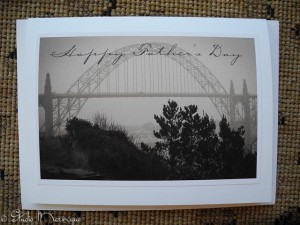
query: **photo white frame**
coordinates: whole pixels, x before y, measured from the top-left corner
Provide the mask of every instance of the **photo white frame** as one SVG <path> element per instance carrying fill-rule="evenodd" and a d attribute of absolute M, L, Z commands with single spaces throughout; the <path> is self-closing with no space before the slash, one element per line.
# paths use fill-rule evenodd
<path fill-rule="evenodd" d="M 275 204 L 276 179 L 277 140 L 278 86 L 278 63 L 279 53 L 278 22 L 262 20 L 249 19 L 177 18 L 147 18 L 118 17 L 114 18 L 66 18 L 18 20 L 17 25 L 18 75 L 19 143 L 22 209 L 88 210 L 112 210 L 157 209 L 191 208 L 267 204 Z M 87 36 L 110 36 L 196 36 L 217 37 L 250 37 L 255 38 L 257 75 L 258 129 L 258 142 L 257 179 L 178 181 L 79 181 L 57 180 L 40 180 L 39 172 L 38 83 L 39 37 Z"/>

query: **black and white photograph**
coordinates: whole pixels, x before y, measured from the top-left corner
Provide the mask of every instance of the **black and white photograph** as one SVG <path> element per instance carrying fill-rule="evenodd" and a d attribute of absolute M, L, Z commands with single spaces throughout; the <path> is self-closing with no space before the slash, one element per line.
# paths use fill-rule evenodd
<path fill-rule="evenodd" d="M 179 180 L 202 180 L 247 179 L 257 177 L 257 73 L 255 43 L 255 38 L 175 36 L 88 36 L 84 37 L 40 37 L 38 83 L 40 179 L 72 180 L 158 181 Z"/>

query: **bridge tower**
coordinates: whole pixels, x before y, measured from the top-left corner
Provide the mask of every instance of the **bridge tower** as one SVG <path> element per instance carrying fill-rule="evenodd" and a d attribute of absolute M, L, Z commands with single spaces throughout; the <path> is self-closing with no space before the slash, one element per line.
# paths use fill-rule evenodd
<path fill-rule="evenodd" d="M 250 94 L 249 96 L 246 80 L 243 80 L 243 91 L 242 95 L 235 95 L 234 84 L 233 86 L 233 82 L 231 79 L 230 86 L 230 97 L 231 99 L 229 107 L 230 111 L 230 116 L 229 114 L 230 121 L 232 128 L 236 128 L 240 126 L 240 122 L 243 124 L 245 132 L 245 145 L 246 149 L 251 149 L 252 136 L 251 135 L 251 125 L 250 104 Z M 243 108 L 244 116 L 242 121 L 237 121 L 236 114 L 236 108 L 238 104 L 241 104 Z"/>
<path fill-rule="evenodd" d="M 245 147 L 249 149 L 250 147 L 251 149 L 251 123 L 250 106 L 250 97 L 248 91 L 246 80 L 244 80 L 243 83 L 243 94 L 241 98 L 241 102 L 243 106 L 244 110 L 244 118 L 245 136 Z"/>
<path fill-rule="evenodd" d="M 43 104 L 45 112 L 45 132 L 46 138 L 53 136 L 53 100 L 51 84 L 50 75 L 48 72 L 46 75 L 46 77 L 44 89 L 44 99 Z"/>
<path fill-rule="evenodd" d="M 230 105 L 229 111 L 230 109 L 230 114 L 229 116 L 230 118 L 230 122 L 234 128 L 236 124 L 235 112 L 236 102 L 234 87 L 232 79 L 230 82 L 230 94 L 231 98 Z"/>

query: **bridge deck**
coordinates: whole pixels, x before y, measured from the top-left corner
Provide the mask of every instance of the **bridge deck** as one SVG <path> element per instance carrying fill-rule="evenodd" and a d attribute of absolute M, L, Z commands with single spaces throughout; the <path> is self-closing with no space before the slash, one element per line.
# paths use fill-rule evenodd
<path fill-rule="evenodd" d="M 238 94 L 230 95 L 232 94 L 223 95 L 217 94 L 197 93 L 145 93 L 139 92 L 141 93 L 100 93 L 84 94 L 86 93 L 80 94 L 61 94 L 55 93 L 50 96 L 54 99 L 71 98 L 118 98 L 139 97 L 212 97 L 231 98 L 235 98 L 244 97 L 246 96 L 242 94 Z M 249 94 L 247 97 L 251 98 L 255 98 L 258 96 Z M 43 95 L 39 95 L 39 97 L 43 97 Z"/>

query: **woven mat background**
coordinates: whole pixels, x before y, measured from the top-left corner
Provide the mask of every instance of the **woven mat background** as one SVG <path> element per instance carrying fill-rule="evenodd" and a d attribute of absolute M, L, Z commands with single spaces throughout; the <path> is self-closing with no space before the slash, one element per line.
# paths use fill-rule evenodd
<path fill-rule="evenodd" d="M 12 210 L 20 208 L 19 162 L 18 149 L 17 93 L 16 54 L 16 19 L 35 17 L 63 17 L 86 16 L 187 16 L 208 17 L 259 18 L 280 20 L 280 68 L 279 117 L 277 201 L 275 205 L 269 206 L 189 210 L 155 211 L 103 212 L 51 212 L 54 217 L 77 217 L 82 219 L 82 224 L 158 224 L 181 225 L 200 224 L 207 225 L 282 224 L 300 225 L 300 73 L 300 0 L 273 1 L 261 0 L 207 0 L 203 1 L 193 0 L 76 0 L 39 0 L 0 0 L 0 125 L 0 224 L 10 224 L 1 220 L 10 214 Z M 36 211 L 23 211 L 35 219 L 37 215 Z M 46 219 L 42 224 L 47 224 Z"/>

